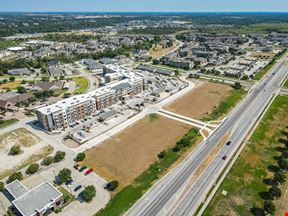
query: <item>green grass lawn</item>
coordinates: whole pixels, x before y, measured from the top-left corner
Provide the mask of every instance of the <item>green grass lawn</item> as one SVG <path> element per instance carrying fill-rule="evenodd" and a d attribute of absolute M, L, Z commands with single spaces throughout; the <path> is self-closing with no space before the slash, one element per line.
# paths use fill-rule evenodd
<path fill-rule="evenodd" d="M 284 82 L 283 87 L 288 88 L 288 79 L 286 79 L 285 84 Z"/>
<path fill-rule="evenodd" d="M 275 147 L 284 145 L 279 142 L 279 139 L 283 138 L 283 132 L 284 130 L 288 131 L 287 127 L 288 117 L 288 96 L 278 96 L 272 104 L 242 152 L 216 193 L 203 215 L 207 216 L 214 215 L 251 215 L 250 208 L 257 207 L 262 207 L 263 201 L 259 194 L 261 192 L 267 191 L 268 186 L 263 183 L 263 178 L 271 177 L 272 173 L 266 168 L 270 165 L 277 165 L 273 157 L 281 154 L 275 149 Z M 221 194 L 223 190 L 227 191 L 227 195 L 225 196 Z M 288 183 L 284 184 L 286 190 L 288 187 Z M 279 207 L 278 210 L 282 210 Z"/>
<path fill-rule="evenodd" d="M 19 121 L 20 120 L 15 119 L 11 119 L 9 120 L 4 120 L 0 121 L 0 128 L 4 128 L 9 126 Z"/>
<path fill-rule="evenodd" d="M 74 90 L 74 94 L 81 94 L 85 92 L 88 88 L 89 83 L 87 79 L 84 77 L 73 77 L 72 79 L 75 83 L 76 81 L 76 85 L 77 85 L 75 92 Z"/>
<path fill-rule="evenodd" d="M 150 166 L 147 170 L 143 172 L 143 174 L 136 178 L 132 184 L 127 186 L 113 196 L 108 206 L 95 215 L 104 216 L 116 216 L 121 215 L 133 205 L 155 182 L 158 179 L 180 158 L 189 148 L 185 148 L 178 152 L 174 152 L 172 148 L 166 151 L 166 158 L 159 160 Z M 199 134 L 196 129 L 192 129 L 184 136 L 190 140 L 190 146 L 193 146 L 199 139 Z"/>
<path fill-rule="evenodd" d="M 215 120 L 219 119 L 229 112 L 233 107 L 235 107 L 238 102 L 245 96 L 246 92 L 245 90 L 241 89 L 238 90 L 234 89 L 232 91 L 231 89 L 231 94 L 214 109 L 209 115 L 209 117 L 207 117 L 203 118 L 204 121 Z"/>
<path fill-rule="evenodd" d="M 75 200 L 76 200 L 74 196 L 64 188 L 61 186 L 60 185 L 57 189 L 63 194 L 64 202 L 62 206 L 54 212 L 57 213 L 61 212 L 66 206 L 67 206 L 72 202 Z"/>

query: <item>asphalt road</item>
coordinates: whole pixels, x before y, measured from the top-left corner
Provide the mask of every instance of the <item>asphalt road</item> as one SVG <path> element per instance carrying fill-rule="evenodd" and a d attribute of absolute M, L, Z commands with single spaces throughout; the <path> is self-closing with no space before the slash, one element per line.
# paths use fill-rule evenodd
<path fill-rule="evenodd" d="M 279 61 L 275 68 L 261 81 L 255 84 L 250 92 L 228 116 L 226 120 L 207 140 L 202 142 L 188 157 L 175 168 L 160 180 L 149 190 L 142 197 L 125 215 L 136 216 L 176 215 L 193 215 L 199 207 L 220 175 L 232 156 L 236 151 L 260 116 L 263 111 L 280 88 L 281 83 L 286 77 L 288 70 L 288 65 L 283 61 Z M 191 179 L 195 173 L 195 171 L 215 146 L 229 130 L 230 132 L 230 139 L 233 143 L 229 146 L 223 146 L 217 155 L 205 169 L 196 181 L 191 182 Z M 228 156 L 226 160 L 221 160 L 224 155 Z"/>

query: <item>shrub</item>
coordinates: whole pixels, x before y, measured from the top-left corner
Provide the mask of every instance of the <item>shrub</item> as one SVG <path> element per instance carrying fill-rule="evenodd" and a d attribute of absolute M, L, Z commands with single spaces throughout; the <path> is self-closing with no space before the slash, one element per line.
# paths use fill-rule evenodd
<path fill-rule="evenodd" d="M 269 193 L 272 199 L 277 199 L 281 197 L 282 193 L 280 189 L 281 188 L 279 188 L 276 186 L 271 186 L 273 187 L 269 188 Z"/>
<path fill-rule="evenodd" d="M 178 144 L 177 146 L 173 147 L 172 151 L 173 150 L 175 152 L 179 152 L 181 149 Z"/>
<path fill-rule="evenodd" d="M 75 159 L 76 162 L 79 162 L 84 160 L 86 156 L 85 153 L 78 153 Z"/>
<path fill-rule="evenodd" d="M 268 201 L 264 201 L 264 203 L 263 207 L 264 211 L 268 213 L 269 214 L 274 215 L 274 214 L 276 210 L 276 206 L 272 203 L 274 202 Z"/>
<path fill-rule="evenodd" d="M 27 174 L 31 174 L 36 173 L 39 169 L 39 164 L 35 163 L 31 164 L 27 169 L 26 172 Z"/>
<path fill-rule="evenodd" d="M 11 147 L 9 154 L 14 155 L 18 155 L 21 151 L 21 149 L 19 145 L 15 145 Z"/>
<path fill-rule="evenodd" d="M 46 166 L 48 166 L 53 163 L 53 157 L 51 156 L 47 156 L 47 157 L 43 159 L 42 164 Z"/>
<path fill-rule="evenodd" d="M 66 153 L 62 151 L 57 151 L 55 155 L 53 160 L 55 161 L 53 162 L 59 162 L 65 159 Z"/>
<path fill-rule="evenodd" d="M 89 185 L 91 186 L 88 186 L 83 190 L 81 194 L 83 199 L 85 202 L 89 202 L 93 200 L 92 199 L 95 197 L 96 193 L 96 190 L 94 186 L 93 185 Z"/>
<path fill-rule="evenodd" d="M 4 190 L 4 183 L 2 182 L 0 182 L 0 192 Z"/>
<path fill-rule="evenodd" d="M 15 181 L 16 180 L 20 180 L 18 181 L 22 180 L 23 176 L 21 172 L 16 172 L 12 174 L 8 177 L 8 181 L 9 183 Z"/>
<path fill-rule="evenodd" d="M 161 152 L 157 155 L 159 159 L 162 159 L 166 157 L 166 153 L 167 152 L 163 151 Z"/>

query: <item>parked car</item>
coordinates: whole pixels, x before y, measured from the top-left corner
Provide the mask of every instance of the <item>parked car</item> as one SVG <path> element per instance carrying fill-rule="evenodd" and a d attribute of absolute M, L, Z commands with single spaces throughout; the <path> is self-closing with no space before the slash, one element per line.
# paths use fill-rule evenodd
<path fill-rule="evenodd" d="M 74 190 L 74 192 L 76 192 L 82 188 L 82 185 L 78 185 Z"/>
<path fill-rule="evenodd" d="M 87 165 L 86 167 L 85 165 L 81 167 L 79 171 L 81 172 L 85 170 L 86 168 L 87 170 Z"/>
<path fill-rule="evenodd" d="M 73 179 L 71 178 L 67 180 L 65 184 L 68 186 L 69 185 L 73 183 Z"/>
<path fill-rule="evenodd" d="M 229 141 L 225 144 L 229 146 L 229 145 L 233 142 Z"/>
<path fill-rule="evenodd" d="M 85 174 L 86 176 L 93 172 L 93 169 L 91 168 L 89 169 L 85 172 Z"/>
<path fill-rule="evenodd" d="M 75 169 L 78 170 L 79 170 L 80 166 L 79 164 L 75 163 L 74 166 Z"/>

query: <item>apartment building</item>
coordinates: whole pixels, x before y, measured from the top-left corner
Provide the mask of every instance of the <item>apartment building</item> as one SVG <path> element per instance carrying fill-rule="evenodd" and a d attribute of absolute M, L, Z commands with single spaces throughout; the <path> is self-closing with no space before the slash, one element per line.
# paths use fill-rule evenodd
<path fill-rule="evenodd" d="M 89 116 L 93 116 L 99 111 L 111 106 L 119 101 L 124 99 L 129 95 L 135 95 L 140 93 L 147 88 L 147 82 L 144 76 L 139 75 L 129 71 L 123 67 L 116 65 L 106 65 L 103 70 L 104 74 L 109 73 L 118 74 L 119 80 L 113 83 L 109 83 L 105 86 L 99 88 L 91 92 L 84 94 L 75 96 L 59 101 L 56 103 L 49 106 L 43 107 L 37 110 L 37 116 L 38 120 L 42 125 L 44 129 L 50 131 L 58 129 L 65 128 L 74 123 Z"/>
<path fill-rule="evenodd" d="M 38 120 L 42 125 L 45 129 L 50 131 L 61 128 L 66 128 L 70 125 L 88 116 L 90 116 L 96 113 L 96 104 L 94 99 L 89 96 L 91 95 L 82 94 L 84 95 L 79 95 L 59 101 L 56 103 L 49 106 L 44 107 L 37 110 L 37 116 Z"/>

